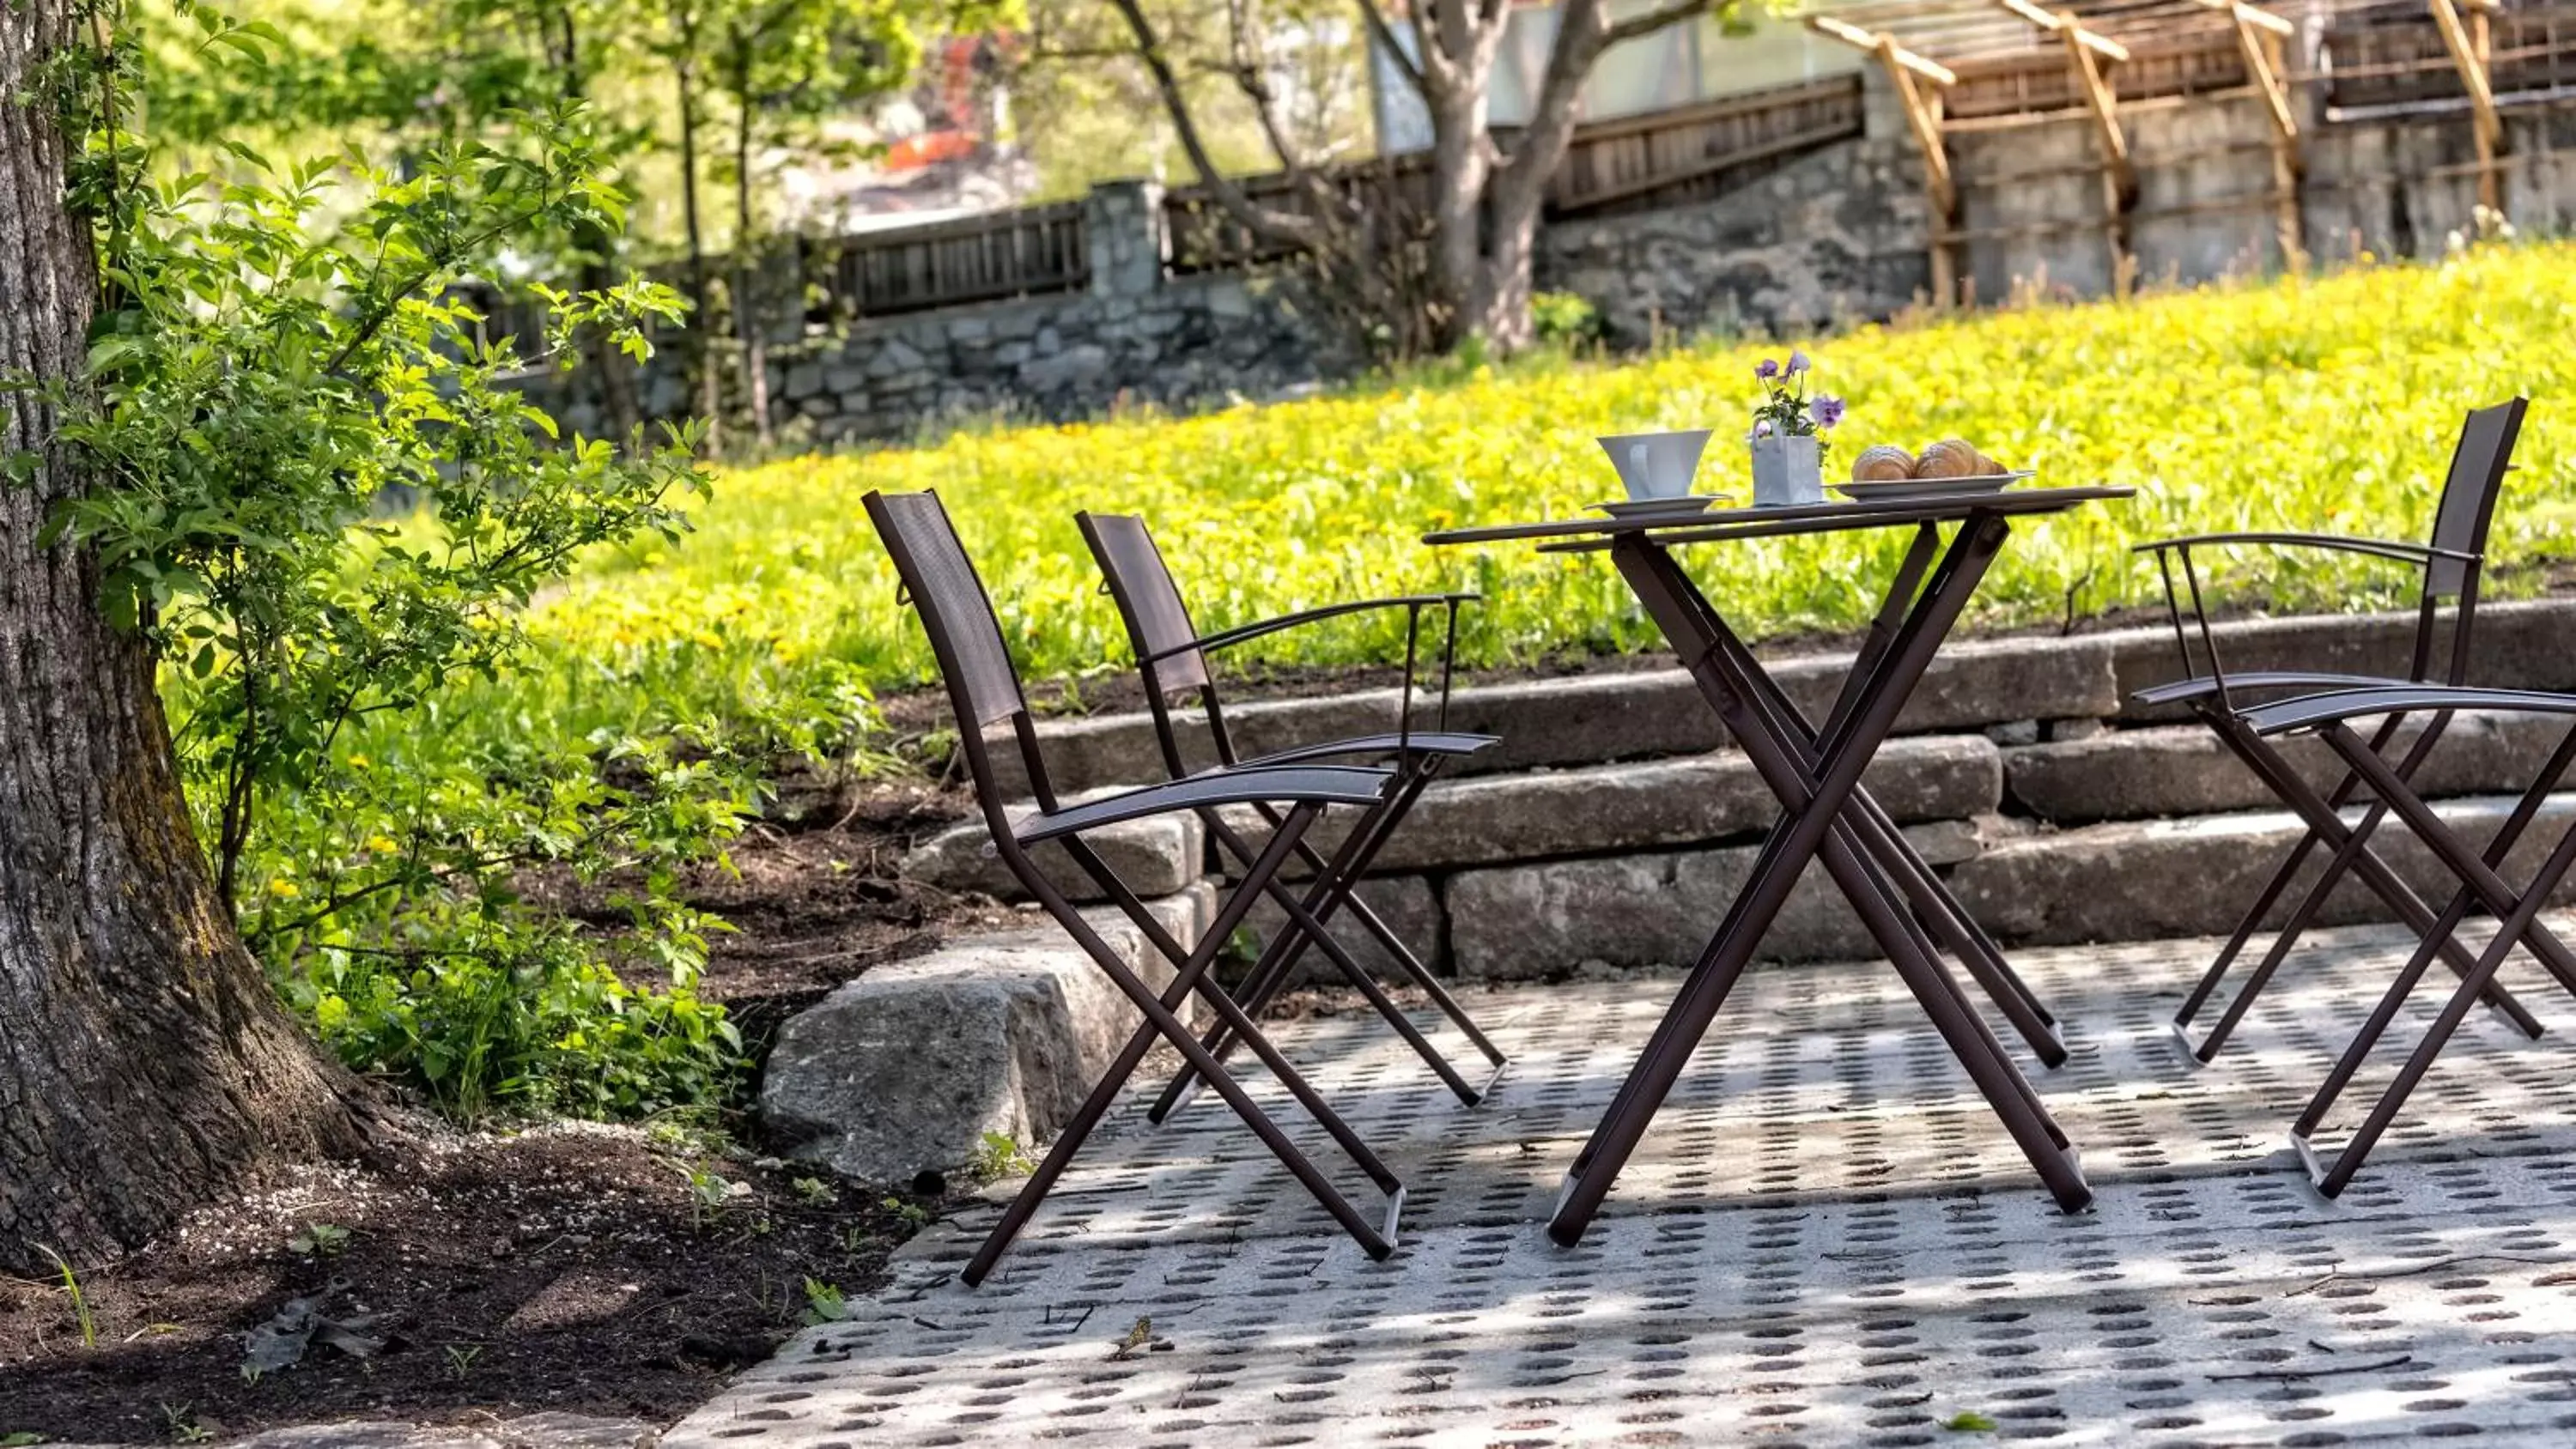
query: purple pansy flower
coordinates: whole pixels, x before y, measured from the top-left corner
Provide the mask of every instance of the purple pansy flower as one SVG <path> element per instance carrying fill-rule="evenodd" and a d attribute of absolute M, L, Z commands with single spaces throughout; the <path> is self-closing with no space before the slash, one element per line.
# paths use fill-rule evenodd
<path fill-rule="evenodd" d="M 1803 350 L 1793 350 L 1787 362 L 1787 372 L 1793 375 L 1803 373 L 1809 370 L 1811 364 L 1809 359 Z"/>
<path fill-rule="evenodd" d="M 1818 394 L 1813 403 L 1813 414 L 1818 428 L 1829 428 L 1838 424 L 1844 416 L 1845 402 L 1837 396 Z"/>
<path fill-rule="evenodd" d="M 1757 420 L 1748 436 L 1748 440 L 1765 438 L 1771 435 L 1773 428 L 1772 422 L 1768 419 Z"/>
<path fill-rule="evenodd" d="M 1775 379 L 1781 375 L 1781 366 L 1777 361 L 1766 358 L 1757 363 L 1754 371 L 1757 378 L 1766 381 Z"/>

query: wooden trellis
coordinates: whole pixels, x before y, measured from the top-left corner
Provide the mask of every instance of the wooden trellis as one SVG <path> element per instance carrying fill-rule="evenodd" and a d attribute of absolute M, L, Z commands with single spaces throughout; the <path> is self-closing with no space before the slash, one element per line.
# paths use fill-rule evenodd
<path fill-rule="evenodd" d="M 2503 205 L 2498 164 L 2506 143 L 2492 88 L 2490 19 L 2498 0 L 2429 0 L 2432 16 L 2468 96 L 2472 113 L 2480 203 L 2500 214 Z M 2469 11 L 2465 22 L 2461 10 Z"/>
<path fill-rule="evenodd" d="M 2235 51 L 2247 86 L 2263 103 L 2269 123 L 2272 171 L 2269 197 L 2282 255 L 2294 262 L 2304 255 L 2299 196 L 2303 168 L 2299 116 L 2292 99 L 2283 42 L 2297 33 L 2292 23 L 2243 0 L 2085 0 L 2084 11 L 2050 7 L 2050 0 L 1988 0 L 1930 5 L 1901 0 L 1897 4 L 1864 5 L 1809 19 L 1810 29 L 1878 57 L 1926 161 L 1927 192 L 1933 200 L 1932 270 L 1937 297 L 1952 300 L 1968 233 L 1961 222 L 1961 188 L 1943 138 L 1948 127 L 1974 124 L 1945 114 L 1944 97 L 1972 73 L 1990 98 L 1997 83 L 2030 86 L 2031 62 L 2051 49 L 2062 51 L 2066 78 L 2058 105 L 2077 104 L 2090 121 L 2099 155 L 2104 233 L 2115 291 L 2126 294 L 2138 271 L 2132 244 L 2140 191 L 2114 68 L 2139 63 L 2145 96 L 2206 93 L 2210 42 Z M 1890 28 L 1872 28 L 1881 17 L 1906 31 L 1929 34 L 1938 48 L 1928 55 Z M 2022 25 L 2038 30 L 2042 49 L 2034 50 Z M 2433 0 L 2486 7 L 2497 0 Z M 2132 53 L 2143 44 L 2149 60 Z"/>
<path fill-rule="evenodd" d="M 1996 0 L 2002 8 L 2062 41 L 2077 89 L 2095 123 L 2103 161 L 2102 180 L 2105 240 L 2109 250 L 2115 294 L 2126 297 L 2136 273 L 2131 245 L 2130 220 L 2139 190 L 2127 140 L 2120 124 L 2117 97 L 2105 67 L 2131 59 L 2127 46 L 2086 28 L 2071 11 L 2048 11 L 2028 0 Z"/>
<path fill-rule="evenodd" d="M 2298 191 L 2304 170 L 2299 124 L 2288 89 L 2284 42 L 2297 32 L 2291 22 L 2237 0 L 2193 0 L 2198 6 L 2229 16 L 2248 79 L 2264 99 L 2272 133 L 2272 156 L 2278 242 L 2285 265 L 2297 266 L 2305 255 Z"/>
<path fill-rule="evenodd" d="M 1943 89 L 1956 84 L 1957 76 L 1949 70 L 1901 45 L 1890 35 L 1865 31 L 1831 16 L 1811 16 L 1807 24 L 1817 32 L 1875 55 L 1887 74 L 1924 159 L 1930 218 L 1929 259 L 1934 306 L 1946 309 L 1958 303 L 1956 240 L 1960 219 L 1960 203 L 1942 132 Z"/>

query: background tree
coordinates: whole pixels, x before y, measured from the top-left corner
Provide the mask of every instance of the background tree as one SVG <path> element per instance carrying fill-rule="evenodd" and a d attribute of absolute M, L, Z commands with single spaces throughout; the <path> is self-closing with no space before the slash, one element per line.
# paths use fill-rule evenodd
<path fill-rule="evenodd" d="M 1414 0 L 1401 36 L 1380 0 L 1355 0 L 1362 24 L 1424 103 L 1431 131 L 1427 255 L 1423 277 L 1425 328 L 1435 345 L 1448 349 L 1474 338 L 1507 352 L 1531 341 L 1532 260 L 1547 182 L 1562 159 L 1579 116 L 1577 102 L 1596 61 L 1612 46 L 1730 8 L 1725 0 L 1667 0 L 1613 21 L 1609 0 L 1560 0 L 1556 30 L 1530 116 L 1505 150 L 1488 123 L 1492 81 L 1513 7 L 1507 0 Z M 1294 145 L 1264 51 L 1277 21 L 1257 0 L 1227 0 L 1221 56 L 1192 55 L 1175 46 L 1141 0 L 1111 0 L 1193 167 L 1227 213 L 1255 236 L 1316 253 L 1353 252 L 1353 229 L 1367 226 L 1368 204 L 1334 200 L 1334 187 Z M 1261 205 L 1226 177 L 1206 143 L 1183 74 L 1192 68 L 1212 68 L 1225 75 L 1255 112 L 1277 164 L 1295 183 L 1291 205 Z"/>
<path fill-rule="evenodd" d="M 765 246 L 754 194 L 763 152 L 774 148 L 812 154 L 821 148 L 819 130 L 824 118 L 902 85 L 917 68 L 924 49 L 909 12 L 896 0 L 729 0 L 714 24 L 715 74 L 734 113 L 733 144 L 728 166 L 734 204 L 730 297 L 739 355 L 744 409 L 761 447 L 773 441 L 764 328 L 757 288 Z M 972 21 L 972 13 L 961 7 L 954 19 Z"/>

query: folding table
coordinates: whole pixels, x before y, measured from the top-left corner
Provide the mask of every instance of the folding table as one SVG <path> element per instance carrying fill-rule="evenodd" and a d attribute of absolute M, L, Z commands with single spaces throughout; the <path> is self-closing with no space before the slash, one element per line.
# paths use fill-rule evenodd
<path fill-rule="evenodd" d="M 1679 519 L 1568 520 L 1447 530 L 1424 537 L 1435 547 L 1529 541 L 1547 552 L 1607 552 L 1782 808 L 1749 875 L 1567 1177 L 1548 1231 L 1564 1246 L 1579 1241 L 1809 862 L 1818 858 L 2064 1211 L 2077 1212 L 2092 1199 L 2077 1153 L 1939 957 L 1952 951 L 2041 1060 L 2054 1067 L 2066 1057 L 2055 1021 L 1859 782 L 2017 518 L 2057 514 L 2087 503 L 2128 498 L 2128 488 L 2069 487 L 1961 496 L 1723 510 Z M 1885 528 L 1911 528 L 1914 534 L 1837 698 L 1821 723 L 1811 723 L 1686 574 L 1673 550 L 1686 545 Z M 1957 525 L 1944 546 L 1941 525 Z"/>

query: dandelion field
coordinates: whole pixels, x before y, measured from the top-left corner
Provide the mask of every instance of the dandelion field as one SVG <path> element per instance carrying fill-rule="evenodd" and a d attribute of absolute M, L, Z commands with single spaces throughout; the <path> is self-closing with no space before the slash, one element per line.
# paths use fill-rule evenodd
<path fill-rule="evenodd" d="M 723 476 L 692 537 L 603 557 L 542 607 L 535 625 L 559 664 L 601 684 L 675 690 L 722 714 L 730 697 L 787 690 L 814 673 L 884 691 L 928 680 L 930 658 L 857 502 L 867 489 L 938 489 L 993 591 L 1025 674 L 1060 676 L 1125 658 L 1123 637 L 1071 517 L 1078 508 L 1141 512 L 1154 525 L 1204 629 L 1368 592 L 1465 585 L 1488 596 L 1462 630 L 1462 658 L 1493 666 L 1559 653 L 1649 649 L 1657 639 L 1603 559 L 1539 555 L 1523 545 L 1434 551 L 1418 541 L 1431 528 L 1568 515 L 1618 489 L 1593 435 L 1671 427 L 1716 427 L 1698 486 L 1749 495 L 1744 434 L 1764 345 L 1724 343 L 1622 363 L 1552 359 L 1500 369 L 1415 376 L 1310 400 L 1194 416 L 968 432 L 922 448 L 804 458 Z M 2033 525 L 2010 542 L 1974 604 L 1971 628 L 2084 615 L 2161 598 L 2133 543 L 2178 532 L 2271 527 L 2422 538 L 2461 414 L 2519 391 L 2535 400 L 2492 548 L 2505 567 L 2576 553 L 2576 351 L 2576 245 L 2480 249 L 2449 261 L 2072 307 L 2039 307 L 1852 334 L 1813 345 L 1817 386 L 1849 401 L 1826 466 L 1830 483 L 1863 445 L 1962 436 L 2046 483 L 2134 485 L 2139 497 Z M 1717 604 L 1761 634 L 1859 624 L 1905 539 L 1890 531 L 1711 548 L 1701 578 Z M 2372 607 L 2411 582 L 2386 571 L 2251 554 L 2216 568 L 2222 596 L 2286 609 Z M 1263 640 L 1274 663 L 1385 662 L 1401 618 L 1363 618 Z M 577 713 L 595 713 L 629 691 L 552 687 Z"/>

